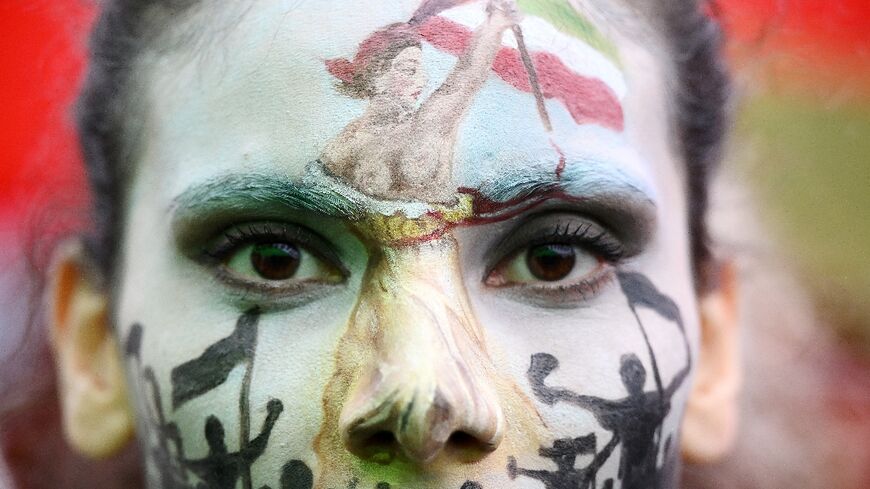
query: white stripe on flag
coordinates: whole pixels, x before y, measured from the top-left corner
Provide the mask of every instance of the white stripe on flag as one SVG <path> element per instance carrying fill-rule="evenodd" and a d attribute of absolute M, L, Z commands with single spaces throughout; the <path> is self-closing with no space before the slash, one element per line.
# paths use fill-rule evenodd
<path fill-rule="evenodd" d="M 562 32 L 540 17 L 525 14 L 520 24 L 526 44 L 531 51 L 545 51 L 557 56 L 574 71 L 583 76 L 600 79 L 611 88 L 620 100 L 624 98 L 626 91 L 626 84 L 624 75 L 612 60 L 583 41 Z M 473 2 L 442 12 L 441 16 L 473 30 L 486 20 L 487 16 L 483 2 Z M 517 49 L 517 41 L 511 33 L 507 32 L 503 37 L 503 44 Z"/>

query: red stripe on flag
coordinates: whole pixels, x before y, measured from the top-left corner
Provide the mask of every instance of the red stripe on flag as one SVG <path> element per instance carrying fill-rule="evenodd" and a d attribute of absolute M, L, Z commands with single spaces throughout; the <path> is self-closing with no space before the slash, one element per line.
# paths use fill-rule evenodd
<path fill-rule="evenodd" d="M 561 101 L 577 124 L 599 124 L 605 127 L 619 131 L 624 130 L 624 116 L 623 109 L 614 92 L 602 80 L 581 75 L 568 68 L 561 59 L 551 53 L 535 50 L 531 54 L 544 97 Z M 465 52 L 473 35 L 472 31 L 465 27 L 442 17 L 433 17 L 419 26 L 421 36 L 438 49 L 457 56 Z M 518 50 L 504 46 L 498 53 L 493 63 L 493 71 L 502 79 L 517 89 L 532 94 L 529 79 Z"/>

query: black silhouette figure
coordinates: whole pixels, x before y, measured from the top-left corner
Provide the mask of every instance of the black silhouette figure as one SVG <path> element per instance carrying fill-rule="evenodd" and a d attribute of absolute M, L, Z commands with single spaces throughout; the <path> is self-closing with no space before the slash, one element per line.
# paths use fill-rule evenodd
<path fill-rule="evenodd" d="M 515 457 L 509 457 L 508 466 L 508 475 L 512 480 L 519 476 L 529 477 L 542 481 L 547 489 L 586 489 L 595 487 L 595 478 L 599 469 L 607 460 L 618 443 L 618 438 L 614 435 L 605 447 L 599 453 L 595 453 L 597 444 L 596 435 L 593 433 L 582 437 L 561 439 L 556 440 L 551 448 L 543 447 L 539 449 L 539 455 L 550 459 L 556 464 L 557 468 L 555 472 L 544 470 L 530 470 L 517 467 Z M 582 468 L 576 468 L 575 463 L 578 455 L 595 454 L 591 463 Z"/>
<path fill-rule="evenodd" d="M 255 438 L 243 444 L 243 448 L 237 452 L 228 453 L 223 425 L 215 416 L 208 416 L 205 425 L 205 436 L 209 446 L 209 455 L 199 460 L 187 460 L 178 427 L 173 423 L 166 421 L 158 382 L 152 368 L 142 366 L 141 358 L 142 326 L 134 323 L 125 342 L 124 348 L 126 356 L 134 361 L 145 389 L 138 389 L 148 395 L 145 404 L 147 415 L 145 420 L 148 433 L 152 433 L 157 442 L 149 449 L 162 489 L 212 489 L 235 488 L 238 479 L 245 476 L 251 465 L 266 449 L 272 429 L 283 409 L 281 400 L 273 399 L 267 404 L 267 415 L 260 434 Z M 244 347 L 249 372 L 253 357 L 252 352 L 256 337 L 257 308 L 245 313 L 238 321 L 236 330 L 230 339 L 240 338 L 240 341 L 221 340 L 210 348 L 198 359 L 185 365 L 193 365 L 204 358 L 208 361 L 210 353 L 223 346 L 234 344 Z M 313 485 L 313 473 L 303 461 L 292 460 L 282 467 L 281 480 L 281 489 L 310 489 Z M 204 381 L 177 368 L 172 371 L 176 380 L 176 372 L 184 372 L 184 380 L 193 386 L 194 397 L 220 384 L 223 380 L 204 388 L 198 387 L 204 383 L 213 384 L 214 372 L 209 372 Z M 245 397 L 240 414 L 244 421 L 248 419 L 247 398 Z M 187 481 L 192 471 L 201 481 L 195 485 Z M 243 394 L 251 380 L 247 374 L 243 384 Z M 218 370 L 224 366 L 218 363 Z M 269 489 L 267 485 L 260 489 Z"/>
<path fill-rule="evenodd" d="M 545 378 L 558 367 L 558 360 L 550 354 L 541 353 L 533 355 L 529 373 L 529 377 L 537 396 L 546 403 L 566 402 L 588 410 L 594 415 L 601 426 L 614 434 L 614 438 L 622 442 L 619 476 L 625 488 L 648 487 L 657 470 L 658 438 L 661 425 L 670 410 L 672 397 L 687 375 L 689 370 L 685 367 L 662 392 L 656 391 L 644 392 L 643 388 L 646 381 L 646 370 L 636 354 L 624 354 L 621 360 L 620 375 L 628 393 L 627 397 L 617 400 L 608 400 L 592 396 L 580 395 L 563 389 L 547 387 L 544 383 Z"/>
<path fill-rule="evenodd" d="M 560 364 L 555 357 L 546 353 L 539 353 L 532 356 L 528 377 L 536 398 L 549 405 L 562 402 L 578 406 L 591 412 L 603 428 L 613 433 L 613 440 L 621 442 L 621 454 L 618 476 L 623 488 L 629 489 L 661 487 L 663 479 L 657 467 L 657 458 L 661 448 L 662 424 L 670 411 L 672 398 L 689 374 L 692 363 L 691 352 L 679 310 L 674 301 L 658 291 L 646 277 L 635 273 L 619 273 L 619 280 L 642 334 L 650 356 L 656 388 L 654 391 L 644 391 L 647 374 L 646 369 L 638 356 L 632 353 L 624 354 L 620 362 L 620 376 L 628 394 L 624 399 L 612 400 L 574 393 L 566 389 L 547 386 L 544 381 Z M 650 308 L 663 317 L 676 323 L 683 337 L 687 358 L 686 365 L 678 372 L 667 386 L 663 385 L 656 358 L 645 329 L 637 313 L 637 307 Z M 669 445 L 666 449 L 665 467 L 670 450 Z"/>
<path fill-rule="evenodd" d="M 267 416 L 259 435 L 247 443 L 237 452 L 228 452 L 224 439 L 225 433 L 221 422 L 214 416 L 209 416 L 205 425 L 205 435 L 209 448 L 209 453 L 206 457 L 196 460 L 182 460 L 183 466 L 198 476 L 204 482 L 197 485 L 197 489 L 234 489 L 243 469 L 250 466 L 265 450 L 273 427 L 283 409 L 283 405 L 280 400 L 272 399 L 267 405 Z"/>

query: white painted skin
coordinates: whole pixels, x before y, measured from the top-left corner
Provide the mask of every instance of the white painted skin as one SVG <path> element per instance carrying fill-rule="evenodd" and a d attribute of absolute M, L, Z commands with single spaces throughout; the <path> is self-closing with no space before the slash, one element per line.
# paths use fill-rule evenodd
<path fill-rule="evenodd" d="M 469 464 L 445 449 L 432 464 L 396 462 L 392 466 L 359 461 L 338 445 L 315 452 L 317 434 L 339 430 L 324 413 L 330 409 L 325 387 L 336 370 L 337 347 L 345 334 L 379 245 L 363 242 L 344 220 L 268 204 L 242 209 L 231 201 L 223 211 L 178 219 L 178 197 L 189 189 L 228 176 L 265 176 L 304 186 L 309 167 L 329 140 L 365 109 L 364 102 L 338 94 L 322 60 L 353 55 L 358 43 L 377 28 L 409 18 L 418 1 L 386 2 L 309 2 L 261 1 L 248 8 L 207 5 L 173 21 L 162 44 L 176 47 L 146 55 L 137 76 L 142 122 L 135 135 L 134 173 L 127 200 L 115 316 L 120 338 L 126 337 L 133 322 L 143 324 L 142 363 L 152 366 L 162 390 L 166 415 L 179 426 L 188 458 L 204 458 L 208 450 L 202 430 L 211 414 L 222 420 L 230 452 L 238 448 L 240 366 L 220 387 L 173 410 L 170 401 L 170 370 L 200 355 L 208 346 L 231 333 L 241 313 L 255 305 L 262 308 L 250 396 L 252 437 L 259 433 L 269 399 L 278 398 L 285 404 L 264 454 L 252 466 L 253 487 L 280 487 L 280 469 L 290 459 L 301 459 L 315 471 L 328 464 L 332 486 L 358 478 L 363 489 L 385 480 L 397 487 L 458 488 L 468 479 L 489 487 L 543 487 L 531 478 L 508 479 L 507 456 L 515 456 L 520 467 L 555 469 L 537 450 L 555 439 L 596 433 L 601 448 L 610 437 L 590 413 L 567 405 L 544 406 L 533 398 L 526 374 L 533 353 L 552 353 L 562 364 L 547 382 L 584 394 L 615 400 L 627 395 L 618 373 L 622 354 L 635 352 L 647 368 L 646 390 L 654 390 L 649 354 L 616 280 L 604 281 L 596 293 L 583 296 L 538 285 L 492 286 L 487 274 L 502 257 L 493 255 L 507 236 L 518 234 L 526 215 L 503 222 L 456 228 L 445 238 L 454 241 L 457 261 L 427 261 L 428 273 L 447 276 L 452 290 L 444 297 L 466 297 L 467 304 L 446 306 L 470 311 L 482 331 L 495 372 L 490 373 L 507 429 L 498 449 Z M 680 306 L 693 351 L 697 351 L 698 321 L 691 277 L 684 184 L 680 160 L 674 155 L 669 128 L 664 62 L 603 21 L 600 26 L 617 46 L 622 63 L 597 66 L 598 72 L 623 73 L 626 131 L 618 134 L 593 125 L 576 126 L 556 102 L 549 101 L 555 137 L 567 158 L 566 178 L 577 178 L 572 191 L 578 197 L 609 194 L 616 206 L 645 208 L 653 230 L 635 253 L 617 266 L 642 273 Z M 229 227 L 264 221 L 305 226 L 321 235 L 347 270 L 347 278 L 336 285 L 302 284 L 267 294 L 219 279 L 216 268 L 197 259 L 200 251 Z M 461 126 L 454 173 L 456 187 L 475 187 L 514 170 L 533 177 L 558 162 L 542 128 L 532 95 L 518 92 L 491 74 Z M 642 312 L 665 382 L 686 364 L 681 338 L 673 323 Z M 424 99 L 447 76 L 455 59 L 424 44 L 422 51 L 410 49 L 400 54 L 416 64 L 421 54 L 429 80 L 412 79 L 402 89 L 403 97 Z M 552 202 L 531 211 L 562 226 L 602 220 L 568 204 Z M 676 435 L 689 387 L 688 381 L 678 391 L 663 430 Z M 146 416 L 140 379 L 130 363 L 130 388 L 137 400 L 141 427 Z M 600 471 L 598 481 L 617 477 L 618 455 L 614 455 Z M 589 269 L 597 258 L 583 253 L 570 282 Z M 404 361 L 428 356 L 429 344 L 413 344 Z M 179 45 L 172 39 L 199 30 L 199 42 Z M 504 382 L 512 382 L 520 393 L 508 400 L 502 395 Z M 621 195 L 627 185 L 648 195 L 639 205 L 635 195 Z M 528 279 L 520 264 L 510 263 L 510 277 Z M 146 460 L 151 487 L 157 487 L 154 460 Z M 601 55 L 582 60 L 592 65 L 610 63 Z M 305 278 L 317 277 L 319 267 L 308 263 Z M 426 208 L 427 202 L 393 204 L 399 207 Z M 415 328 L 416 318 L 406 318 L 407 328 Z M 533 405 L 540 416 L 529 417 Z"/>

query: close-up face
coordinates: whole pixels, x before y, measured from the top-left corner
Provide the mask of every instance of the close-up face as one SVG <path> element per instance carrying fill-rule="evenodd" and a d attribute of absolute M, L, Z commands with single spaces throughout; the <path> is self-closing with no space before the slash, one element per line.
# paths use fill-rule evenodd
<path fill-rule="evenodd" d="M 376 95 L 392 99 L 393 103 L 399 103 L 410 109 L 419 98 L 426 84 L 426 78 L 425 73 L 422 69 L 422 49 L 414 47 L 408 47 L 401 50 L 388 64 L 385 70 L 376 76 L 374 82 Z"/>
<path fill-rule="evenodd" d="M 128 132 L 132 172 L 125 193 L 112 320 L 119 338 L 149 487 L 270 488 L 630 488 L 675 486 L 680 447 L 680 424 L 697 364 L 699 329 L 688 229 L 684 166 L 673 144 L 668 65 L 659 41 L 626 6 L 529 0 L 368 2 L 274 1 L 238 5 L 203 3 L 173 19 L 137 64 L 133 85 L 140 117 Z M 408 113 L 390 116 L 339 90 L 333 62 L 356 59 L 367 38 L 399 22 L 419 33 L 423 48 L 402 49 L 380 80 L 388 94 L 417 102 Z"/>

